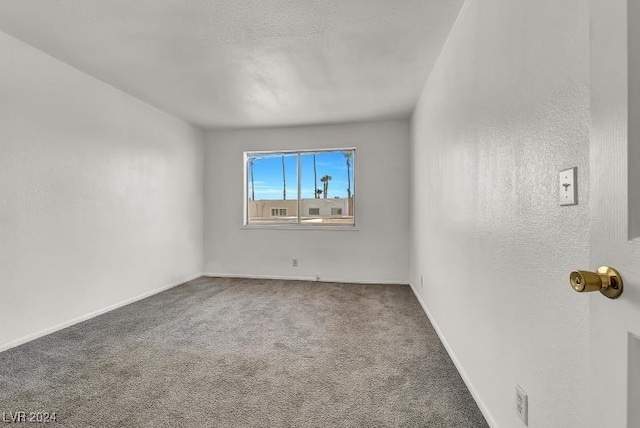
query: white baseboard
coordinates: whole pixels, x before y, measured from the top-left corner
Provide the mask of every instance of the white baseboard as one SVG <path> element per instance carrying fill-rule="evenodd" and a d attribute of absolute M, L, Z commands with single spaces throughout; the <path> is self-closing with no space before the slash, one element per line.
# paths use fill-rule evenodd
<path fill-rule="evenodd" d="M 488 408 L 479 395 L 470 380 L 464 369 L 447 341 L 443 335 L 440 329 L 430 313 L 421 297 L 417 292 L 413 284 L 409 284 L 413 292 L 432 325 L 449 356 L 453 362 L 460 375 L 478 406 L 480 410 L 490 427 L 494 428 L 498 427 Z"/>
<path fill-rule="evenodd" d="M 159 293 L 187 282 L 202 276 L 202 274 L 196 274 L 179 281 L 170 284 L 123 301 L 72 319 L 66 321 L 51 327 L 46 328 L 35 333 L 29 334 L 18 339 L 0 345 L 0 352 L 7 350 L 63 329 L 111 311 Z"/>
<path fill-rule="evenodd" d="M 267 275 L 251 274 L 234 274 L 212 273 L 206 273 L 201 276 L 209 277 L 226 278 L 264 279 L 281 280 L 288 280 L 311 281 L 317 282 L 338 283 L 369 284 L 401 285 L 409 285 L 406 280 L 391 281 L 389 280 L 359 280 L 349 279 L 329 278 L 321 277 L 320 279 L 316 279 L 316 277 L 292 276 Z"/>

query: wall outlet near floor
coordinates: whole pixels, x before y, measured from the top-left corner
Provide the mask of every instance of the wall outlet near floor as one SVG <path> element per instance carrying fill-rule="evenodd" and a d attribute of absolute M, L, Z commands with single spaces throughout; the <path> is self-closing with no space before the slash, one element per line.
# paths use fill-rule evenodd
<path fill-rule="evenodd" d="M 516 384 L 516 411 L 518 415 L 523 422 L 525 426 L 528 426 L 528 396 L 520 386 Z"/>
<path fill-rule="evenodd" d="M 316 274 L 316 281 L 320 281 L 321 276 L 319 272 Z"/>
<path fill-rule="evenodd" d="M 292 261 L 292 266 L 294 267 L 298 267 L 298 260 L 297 258 L 293 258 Z"/>

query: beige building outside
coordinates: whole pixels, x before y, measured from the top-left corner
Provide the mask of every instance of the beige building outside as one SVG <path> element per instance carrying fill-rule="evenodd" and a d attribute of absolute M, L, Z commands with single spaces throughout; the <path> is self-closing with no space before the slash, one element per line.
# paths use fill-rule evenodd
<path fill-rule="evenodd" d="M 354 207 L 353 198 L 300 199 L 300 222 L 305 223 L 332 224 L 353 224 L 354 218 Z M 248 221 L 250 224 L 263 223 L 297 223 L 298 219 L 298 200 L 266 200 L 248 201 Z"/>

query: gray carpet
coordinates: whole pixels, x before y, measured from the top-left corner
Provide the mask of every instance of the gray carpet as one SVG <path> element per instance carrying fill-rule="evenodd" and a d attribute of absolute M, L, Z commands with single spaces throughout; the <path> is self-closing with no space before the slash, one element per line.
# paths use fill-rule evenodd
<path fill-rule="evenodd" d="M 68 426 L 180 426 L 263 427 L 270 426 L 313 427 L 486 427 L 486 423 L 408 285 L 363 285 L 291 281 L 201 278 L 0 354 L 0 411 L 56 411 L 58 423 Z"/>

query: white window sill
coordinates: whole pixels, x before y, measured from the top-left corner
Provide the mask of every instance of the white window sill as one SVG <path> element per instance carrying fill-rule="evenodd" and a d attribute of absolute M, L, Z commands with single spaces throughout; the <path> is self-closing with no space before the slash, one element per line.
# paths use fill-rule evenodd
<path fill-rule="evenodd" d="M 317 231 L 335 231 L 356 232 L 360 230 L 355 226 L 325 226 L 311 225 L 289 224 L 272 224 L 268 225 L 266 224 L 264 225 L 245 225 L 241 226 L 241 230 L 289 230 L 310 231 L 308 230 Z"/>

